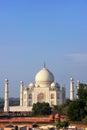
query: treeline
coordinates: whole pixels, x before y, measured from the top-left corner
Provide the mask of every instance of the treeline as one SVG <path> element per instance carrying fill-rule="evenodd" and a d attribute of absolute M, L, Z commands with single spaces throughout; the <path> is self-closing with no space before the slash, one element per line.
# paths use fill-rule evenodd
<path fill-rule="evenodd" d="M 0 110 L 3 110 L 4 106 L 4 99 L 2 98 L 0 98 Z"/>
<path fill-rule="evenodd" d="M 19 98 L 9 98 L 9 105 L 12 106 L 16 106 L 20 104 L 20 102 Z M 4 99 L 2 98 L 0 98 L 0 110 L 3 110 L 4 106 Z"/>

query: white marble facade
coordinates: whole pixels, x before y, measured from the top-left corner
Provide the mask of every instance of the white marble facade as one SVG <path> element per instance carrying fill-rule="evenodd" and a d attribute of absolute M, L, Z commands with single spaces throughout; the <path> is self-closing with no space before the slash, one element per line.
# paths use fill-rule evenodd
<path fill-rule="evenodd" d="M 34 103 L 41 102 L 47 102 L 51 105 L 49 106 L 64 104 L 66 100 L 65 93 L 65 89 L 64 87 L 60 87 L 60 85 L 54 81 L 54 76 L 45 66 L 36 74 L 35 79 L 35 83 L 30 83 L 26 88 L 24 85 L 22 81 L 20 81 L 20 106 L 8 106 L 9 104 L 6 101 L 5 102 L 4 111 L 8 110 L 6 111 L 32 111 L 32 107 Z M 8 95 L 6 91 L 5 93 L 5 98 L 8 101 L 7 99 L 8 97 Z M 6 102 L 8 104 L 7 105 L 6 107 Z M 9 90 L 6 89 L 7 92 Z"/>

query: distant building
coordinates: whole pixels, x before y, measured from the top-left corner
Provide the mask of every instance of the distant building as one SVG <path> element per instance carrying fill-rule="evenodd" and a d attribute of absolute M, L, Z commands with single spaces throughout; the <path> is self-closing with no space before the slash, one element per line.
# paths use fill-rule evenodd
<path fill-rule="evenodd" d="M 47 69 L 45 65 L 44 66 L 36 75 L 35 78 L 35 83 L 30 83 L 26 88 L 24 85 L 22 81 L 20 81 L 20 106 L 9 106 L 9 90 L 8 85 L 9 87 L 9 83 L 8 79 L 5 79 L 5 99 L 4 110 L 5 112 L 12 111 L 32 111 L 32 107 L 34 103 L 41 102 L 47 102 L 51 105 L 49 106 L 64 104 L 66 100 L 66 96 L 65 87 L 60 87 L 60 85 L 54 81 L 54 75 Z"/>

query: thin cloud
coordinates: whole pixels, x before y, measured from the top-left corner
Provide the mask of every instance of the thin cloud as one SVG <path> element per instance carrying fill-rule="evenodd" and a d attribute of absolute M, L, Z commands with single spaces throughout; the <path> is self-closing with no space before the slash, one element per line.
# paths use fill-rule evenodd
<path fill-rule="evenodd" d="M 68 56 L 73 60 L 79 62 L 87 62 L 87 54 L 76 53 L 74 54 L 69 54 Z"/>

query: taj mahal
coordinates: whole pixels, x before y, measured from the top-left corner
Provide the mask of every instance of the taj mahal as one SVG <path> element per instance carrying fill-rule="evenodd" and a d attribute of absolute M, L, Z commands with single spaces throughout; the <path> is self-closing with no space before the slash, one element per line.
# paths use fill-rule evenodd
<path fill-rule="evenodd" d="M 65 103 L 66 101 L 66 91 L 65 87 L 61 87 L 59 83 L 55 82 L 54 77 L 54 76 L 51 71 L 47 69 L 45 65 L 44 66 L 36 75 L 35 78 L 35 83 L 30 82 L 28 86 L 24 86 L 23 81 L 20 81 L 20 105 L 18 106 L 9 106 L 9 80 L 7 79 L 5 79 L 5 97 L 4 108 L 4 112 L 16 112 L 18 111 L 23 112 L 32 111 L 33 104 L 39 102 L 48 102 L 52 108 L 53 105 L 60 105 Z M 70 99 L 73 100 L 74 98 L 74 87 L 73 80 L 71 77 L 70 82 Z"/>

